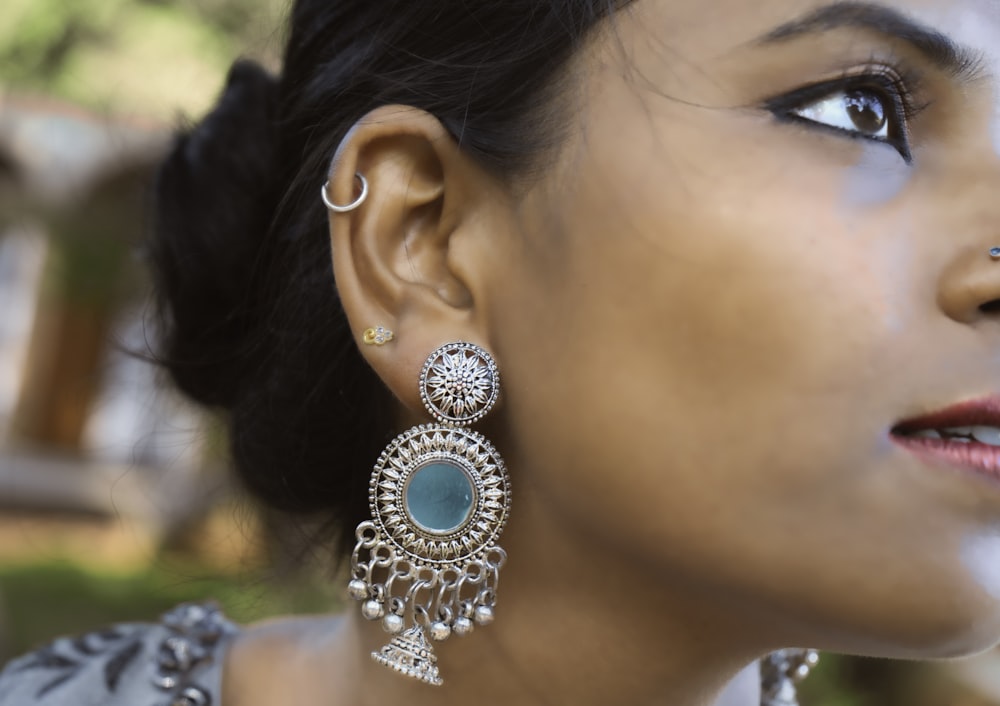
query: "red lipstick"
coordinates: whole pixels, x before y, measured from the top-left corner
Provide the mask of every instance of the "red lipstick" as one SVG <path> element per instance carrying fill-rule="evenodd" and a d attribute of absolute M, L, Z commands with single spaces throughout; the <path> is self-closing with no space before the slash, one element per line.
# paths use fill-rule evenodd
<path fill-rule="evenodd" d="M 898 445 L 924 459 L 967 469 L 1000 480 L 1000 396 L 990 396 L 957 404 L 923 416 L 904 420 L 892 429 L 891 438 Z"/>

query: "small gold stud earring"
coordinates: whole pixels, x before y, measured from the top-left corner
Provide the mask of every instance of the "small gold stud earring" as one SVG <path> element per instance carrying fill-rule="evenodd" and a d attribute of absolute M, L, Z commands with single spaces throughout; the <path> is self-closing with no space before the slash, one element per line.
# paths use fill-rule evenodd
<path fill-rule="evenodd" d="M 382 346 L 394 339 L 394 334 L 392 331 L 380 326 L 372 328 L 369 328 L 364 331 L 362 338 L 363 343 L 369 345 Z"/>

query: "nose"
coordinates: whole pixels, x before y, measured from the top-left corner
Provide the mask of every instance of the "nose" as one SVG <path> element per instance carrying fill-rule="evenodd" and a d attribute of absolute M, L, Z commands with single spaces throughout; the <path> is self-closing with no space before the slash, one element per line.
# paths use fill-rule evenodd
<path fill-rule="evenodd" d="M 963 251 L 947 266 L 941 276 L 938 291 L 938 302 L 942 311 L 957 322 L 970 324 L 982 319 L 991 318 L 1000 319 L 1000 236 L 996 243 Z"/>

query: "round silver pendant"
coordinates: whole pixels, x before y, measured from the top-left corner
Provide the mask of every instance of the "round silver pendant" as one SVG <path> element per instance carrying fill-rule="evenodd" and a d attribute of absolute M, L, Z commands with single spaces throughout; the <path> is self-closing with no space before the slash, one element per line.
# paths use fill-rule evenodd
<path fill-rule="evenodd" d="M 479 433 L 464 428 L 423 425 L 410 429 L 396 437 L 384 450 L 374 468 L 370 482 L 369 497 L 373 520 L 387 541 L 403 554 L 418 562 L 432 564 L 457 562 L 479 558 L 494 546 L 506 523 L 510 507 L 509 478 L 502 459 L 490 443 Z"/>
<path fill-rule="evenodd" d="M 431 416 L 441 422 L 465 426 L 472 424 L 481 419 L 492 409 L 498 399 L 500 390 L 499 370 L 493 358 L 485 349 L 470 343 L 458 342 L 445 345 L 433 352 L 424 363 L 420 378 L 420 392 L 422 401 Z"/>

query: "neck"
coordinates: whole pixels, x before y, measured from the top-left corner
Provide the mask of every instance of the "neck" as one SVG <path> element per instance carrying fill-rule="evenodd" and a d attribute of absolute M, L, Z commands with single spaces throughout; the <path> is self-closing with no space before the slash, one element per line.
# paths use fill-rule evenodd
<path fill-rule="evenodd" d="M 484 706 L 515 703 L 533 706 L 573 703 L 578 706 L 618 703 L 636 705 L 671 704 L 677 706 L 759 706 L 759 683 L 755 661 L 762 653 L 758 630 L 725 610 L 723 602 L 701 591 L 679 587 L 668 580 L 653 581 L 638 572 L 633 561 L 616 552 L 595 550 L 594 543 L 560 529 L 541 505 L 523 494 L 517 515 L 501 541 L 511 558 L 501 574 L 495 623 L 465 636 L 434 644 L 444 687 L 433 687 L 397 675 L 366 657 L 389 640 L 377 623 L 367 623 L 352 609 L 349 639 L 357 643 L 360 697 L 354 704 L 406 703 L 410 706 L 475 703 Z"/>

